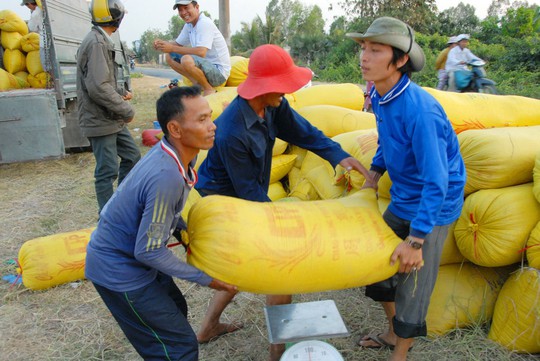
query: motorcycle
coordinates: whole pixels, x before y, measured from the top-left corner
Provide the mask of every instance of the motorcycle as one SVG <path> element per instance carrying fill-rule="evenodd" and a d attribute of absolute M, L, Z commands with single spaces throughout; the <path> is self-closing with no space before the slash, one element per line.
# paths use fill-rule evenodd
<path fill-rule="evenodd" d="M 129 62 L 130 66 L 130 69 L 133 70 L 135 69 L 135 64 L 136 66 L 134 58 L 130 58 Z"/>
<path fill-rule="evenodd" d="M 475 92 L 491 94 L 499 94 L 496 88 L 496 84 L 493 80 L 486 78 L 486 72 L 484 68 L 486 62 L 482 60 L 478 59 L 470 62 L 468 64 L 472 70 L 459 70 L 455 72 L 455 80 L 457 89 L 461 92 Z"/>

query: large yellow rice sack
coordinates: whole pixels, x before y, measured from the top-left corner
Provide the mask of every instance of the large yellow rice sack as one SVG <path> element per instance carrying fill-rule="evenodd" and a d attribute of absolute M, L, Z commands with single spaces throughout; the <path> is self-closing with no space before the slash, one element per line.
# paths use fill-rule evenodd
<path fill-rule="evenodd" d="M 480 189 L 489 189 L 506 187 L 531 182 L 533 178 L 533 171 L 536 155 L 540 150 L 540 126 L 525 127 L 499 128 L 480 130 L 469 130 L 458 135 L 461 153 L 467 170 L 467 179 L 465 189 L 465 194 L 469 194 Z"/>
<path fill-rule="evenodd" d="M 0 30 L 8 32 L 17 32 L 23 35 L 28 34 L 28 29 L 27 25 L 23 19 L 19 15 L 14 12 L 10 10 L 0 10 Z"/>
<path fill-rule="evenodd" d="M 533 354 L 540 353 L 540 271 L 532 268 L 524 268 L 511 275 L 502 288 L 497 299 L 490 331 L 487 337 L 512 351 Z"/>
<path fill-rule="evenodd" d="M 465 200 L 462 212 L 456 224 L 454 232 L 457 245 L 462 255 L 470 261 L 478 265 L 489 267 L 504 266 L 519 262 L 523 256 L 521 251 L 525 246 L 530 233 L 540 219 L 540 205 L 532 194 L 532 183 L 499 189 L 482 190 L 468 196 Z"/>
<path fill-rule="evenodd" d="M 526 246 L 526 253 L 527 259 L 529 266 L 540 270 L 540 221 L 531 232 Z"/>
<path fill-rule="evenodd" d="M 360 87 L 354 84 L 348 83 L 341 84 L 326 84 L 316 85 L 301 89 L 291 94 L 285 95 L 294 109 L 300 109 L 307 106 L 318 105 L 333 105 L 356 110 L 361 110 L 364 102 L 364 94 Z"/>
<path fill-rule="evenodd" d="M 315 105 L 303 107 L 298 109 L 298 113 L 308 120 L 314 126 L 323 132 L 327 137 L 333 137 L 340 134 L 363 129 L 369 129 L 376 128 L 376 123 L 374 114 L 337 106 L 333 105 Z"/>
<path fill-rule="evenodd" d="M 3 91 L 11 89 L 16 89 L 20 87 L 19 83 L 16 77 L 12 74 L 4 70 L 4 69 L 0 68 L 0 91 Z"/>
<path fill-rule="evenodd" d="M 241 56 L 231 56 L 231 71 L 226 83 L 225 87 L 236 87 L 245 81 L 248 75 L 248 71 L 249 59 Z"/>
<path fill-rule="evenodd" d="M 40 49 L 40 43 L 39 34 L 34 32 L 31 32 L 21 38 L 20 43 L 21 43 L 21 47 L 23 51 L 29 53 L 27 52 L 35 51 Z"/>
<path fill-rule="evenodd" d="M 72 232 L 61 233 L 34 239 L 25 242 L 20 249 L 18 256 L 18 261 L 20 265 L 18 271 L 22 276 L 23 283 L 28 289 L 38 290 L 48 288 L 65 283 L 83 279 L 86 254 L 86 246 L 89 241 L 93 228 L 90 228 Z"/>
<path fill-rule="evenodd" d="M 39 73 L 42 73 L 44 70 L 41 63 L 40 54 L 39 50 L 35 50 L 37 51 L 32 51 L 26 54 L 26 67 L 28 71 L 31 75 L 35 76 Z"/>
<path fill-rule="evenodd" d="M 478 267 L 469 263 L 455 264 L 440 266 L 438 276 L 431 298 L 426 319 L 429 337 L 441 336 L 455 329 L 483 323 L 491 319 L 498 294 L 508 275 L 508 270 L 502 269 Z"/>
<path fill-rule="evenodd" d="M 279 182 L 274 182 L 269 185 L 268 196 L 271 200 L 272 201 L 277 201 L 279 200 L 287 197 L 287 193 L 284 188 L 282 183 L 278 181 Z"/>
<path fill-rule="evenodd" d="M 306 202 L 251 202 L 230 197 L 210 196 L 203 198 L 192 207 L 189 215 L 188 228 L 190 244 L 187 261 L 213 277 L 238 286 L 239 290 L 263 294 L 295 294 L 357 287 L 386 279 L 397 272 L 398 264 L 390 265 L 390 257 L 395 248 L 401 241 L 386 224 L 379 213 L 375 193 L 369 189 L 349 197 L 333 200 Z"/>
<path fill-rule="evenodd" d="M 271 171 L 269 184 L 271 184 L 276 182 L 280 180 L 287 175 L 294 165 L 295 160 L 297 155 L 285 154 L 276 156 L 272 157 Z"/>
<path fill-rule="evenodd" d="M 213 94 L 209 95 L 205 97 L 209 104 L 213 112 L 212 113 L 211 119 L 215 120 L 223 111 L 234 99 L 237 95 L 237 87 L 227 87 Z"/>
<path fill-rule="evenodd" d="M 442 91 L 430 88 L 423 88 L 438 100 L 443 107 L 454 129 L 458 134 L 465 130 L 472 129 L 481 129 L 497 127 L 508 127 L 540 125 L 540 100 L 536 99 L 519 96 L 505 95 L 496 95 L 476 93 L 458 93 Z"/>
<path fill-rule="evenodd" d="M 25 88 L 29 88 L 30 86 L 30 85 L 27 80 L 27 75 L 22 77 L 16 76 L 18 75 L 13 75 L 15 78 L 18 84 L 18 88 L 24 89 Z M 24 72 L 19 72 L 15 74 L 27 74 Z"/>
<path fill-rule="evenodd" d="M 312 184 L 308 180 L 304 178 L 299 168 L 294 167 L 288 172 L 289 188 L 289 192 L 288 196 L 297 198 L 303 201 L 309 201 L 321 199 Z"/>
<path fill-rule="evenodd" d="M 352 191 L 360 189 L 365 180 L 362 174 L 356 171 L 346 172 L 339 164 L 335 169 L 326 161 L 313 153 L 308 152 L 302 164 L 301 170 L 304 177 L 310 181 L 322 199 L 330 199 L 342 197 Z M 377 140 L 378 138 L 376 129 L 369 129 L 367 130 L 359 130 L 338 135 L 332 138 L 332 139 L 340 144 L 344 150 L 360 161 L 368 170 L 377 147 Z"/>
<path fill-rule="evenodd" d="M 288 143 L 278 138 L 276 138 L 272 153 L 273 156 L 275 156 L 283 154 L 286 150 L 288 146 Z"/>
<path fill-rule="evenodd" d="M 533 171 L 533 183 L 534 181 L 533 188 L 533 192 L 538 202 L 540 202 L 540 152 L 538 152 L 536 156 L 535 165 Z"/>
<path fill-rule="evenodd" d="M 0 36 L 1 40 L 1 44 L 4 49 L 11 49 L 9 50 L 21 49 L 21 40 L 23 36 L 20 33 L 16 32 L 1 31 L 1 35 Z"/>
<path fill-rule="evenodd" d="M 17 49 L 14 50 L 6 49 L 4 51 L 3 61 L 5 70 L 12 74 L 16 73 L 20 71 L 24 71 L 26 67 L 26 62 L 24 53 Z"/>
<path fill-rule="evenodd" d="M 35 75 L 29 74 L 27 80 L 29 84 L 30 84 L 32 88 L 46 88 L 49 82 L 50 78 L 48 73 L 46 72 L 42 72 Z"/>

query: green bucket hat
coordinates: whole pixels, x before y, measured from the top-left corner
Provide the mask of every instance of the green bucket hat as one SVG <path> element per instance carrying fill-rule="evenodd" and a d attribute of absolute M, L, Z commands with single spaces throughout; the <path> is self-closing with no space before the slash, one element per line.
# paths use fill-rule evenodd
<path fill-rule="evenodd" d="M 348 33 L 345 35 L 360 43 L 363 40 L 389 45 L 403 51 L 409 55 L 413 71 L 419 71 L 425 66 L 425 56 L 423 51 L 419 45 L 415 42 L 414 33 L 413 29 L 405 23 L 397 19 L 390 17 L 380 17 L 373 21 L 365 33 Z"/>

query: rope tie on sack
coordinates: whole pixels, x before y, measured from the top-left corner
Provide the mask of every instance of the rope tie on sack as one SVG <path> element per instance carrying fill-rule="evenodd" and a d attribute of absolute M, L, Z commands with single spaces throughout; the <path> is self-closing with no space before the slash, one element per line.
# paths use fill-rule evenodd
<path fill-rule="evenodd" d="M 479 226 L 476 222 L 474 218 L 474 214 L 472 213 L 470 213 L 469 217 L 472 224 L 470 224 L 470 228 L 473 234 L 473 243 L 475 259 L 478 259 L 478 251 L 477 247 L 478 233 Z"/>
<path fill-rule="evenodd" d="M 12 260 L 16 262 L 18 274 L 17 276 L 12 284 L 9 289 L 11 290 L 18 282 L 22 277 L 23 269 L 17 258 L 16 258 Z"/>
<path fill-rule="evenodd" d="M 534 244 L 536 245 L 527 246 L 522 249 L 518 251 L 518 253 L 522 253 L 534 247 L 536 247 L 540 246 L 540 244 Z"/>

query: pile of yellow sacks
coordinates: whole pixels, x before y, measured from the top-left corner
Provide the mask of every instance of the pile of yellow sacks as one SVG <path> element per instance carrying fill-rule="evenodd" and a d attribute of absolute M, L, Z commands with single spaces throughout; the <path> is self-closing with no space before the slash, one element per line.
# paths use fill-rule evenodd
<path fill-rule="evenodd" d="M 438 277 L 427 317 L 428 335 L 435 337 L 459 328 L 491 322 L 488 337 L 515 352 L 540 353 L 540 134 L 540 101 L 523 97 L 449 93 L 428 89 L 444 106 L 456 131 L 467 170 L 466 198 L 461 217 L 450 231 L 444 247 Z M 389 265 L 389 257 L 399 240 L 387 227 L 381 215 L 390 201 L 391 179 L 386 175 L 380 180 L 378 200 L 372 190 L 360 190 L 363 180 L 360 174 L 333 167 L 311 152 L 277 141 L 274 149 L 269 197 L 275 202 L 259 203 L 219 196 L 200 197 L 196 191 L 190 193 L 182 216 L 188 221 L 187 241 L 191 244 L 187 260 L 211 275 L 239 286 L 240 290 L 268 294 L 290 294 L 323 291 L 362 286 L 386 278 L 396 272 L 398 267 Z M 374 114 L 362 113 L 363 92 L 353 84 L 312 85 L 286 97 L 295 109 L 369 168 L 378 140 Z M 225 87 L 222 91 L 206 97 L 215 109 L 222 110 L 236 95 L 235 87 Z M 504 124 L 483 114 L 496 108 L 497 119 L 506 119 Z M 201 151 L 197 168 L 206 156 Z"/>
<path fill-rule="evenodd" d="M 25 88 L 45 88 L 49 80 L 48 73 L 44 71 L 40 58 L 40 47 L 39 34 L 35 33 L 29 33 L 26 23 L 14 12 L 10 10 L 2 10 L 0 13 L 0 34 L 1 44 L 4 50 L 3 59 L 3 68 L 0 67 L 0 91 Z"/>

